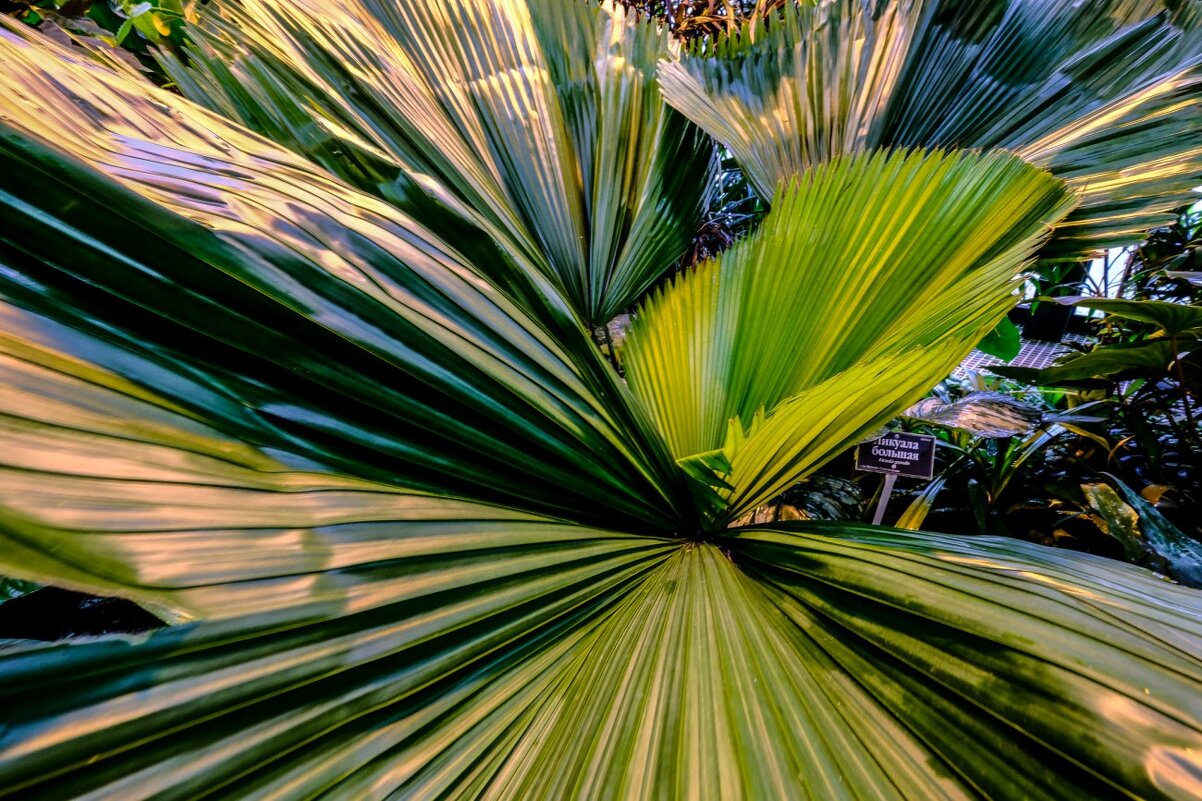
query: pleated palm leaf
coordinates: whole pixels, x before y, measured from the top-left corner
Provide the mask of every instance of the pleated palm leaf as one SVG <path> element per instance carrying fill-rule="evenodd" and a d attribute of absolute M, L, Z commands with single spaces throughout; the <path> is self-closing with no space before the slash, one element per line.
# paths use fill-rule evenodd
<path fill-rule="evenodd" d="M 514 233 L 446 186 L 452 172 L 410 178 L 428 194 L 394 196 L 285 139 L 283 147 L 195 104 L 12 26 L 0 31 L 0 521 L 0 574 L 135 599 L 177 624 L 149 635 L 54 645 L 14 644 L 0 651 L 0 796 L 135 798 L 1195 798 L 1202 777 L 1202 597 L 1130 565 L 999 538 L 960 538 L 831 522 L 732 529 L 729 523 L 912 403 L 1006 313 L 1017 276 L 1079 199 L 1062 181 L 1010 154 L 914 150 L 836 158 L 790 178 L 756 236 L 656 293 L 640 311 L 628 339 L 629 386 L 603 362 L 561 282 Z M 481 31 L 450 23 L 430 31 L 462 45 Z M 506 11 L 534 6 L 462 0 L 451 7 Z M 895 212 L 863 215 L 877 201 Z"/>
<path fill-rule="evenodd" d="M 661 101 L 656 80 L 657 62 L 673 52 L 667 32 L 616 9 L 552 0 L 444 3 L 439 0 L 276 3 L 269 0 L 247 0 L 218 6 L 193 33 L 187 66 L 167 56 L 162 62 L 183 94 L 309 157 L 357 187 L 390 200 L 444 236 L 457 239 L 461 228 L 482 230 L 512 258 L 547 275 L 588 325 L 602 325 L 629 306 L 685 252 L 699 221 L 715 164 L 711 140 Z"/>
<path fill-rule="evenodd" d="M 887 147 L 1005 148 L 1061 177 L 1083 194 L 1081 206 L 1059 229 L 1044 256 L 1072 260 L 1105 248 L 1138 242 L 1147 230 L 1174 220 L 1173 210 L 1189 202 L 1202 174 L 1202 4 L 1195 0 L 1001 0 L 985 3 L 949 0 L 823 0 L 817 3 L 787 4 L 777 25 L 749 27 L 741 36 L 700 43 L 680 60 L 664 63 L 660 75 L 666 100 L 732 150 L 763 197 L 770 199 L 779 181 L 833 156 Z"/>

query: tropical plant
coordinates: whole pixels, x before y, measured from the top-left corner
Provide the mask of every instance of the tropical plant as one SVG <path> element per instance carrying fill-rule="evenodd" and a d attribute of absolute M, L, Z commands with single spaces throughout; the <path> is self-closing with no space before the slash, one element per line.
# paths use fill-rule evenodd
<path fill-rule="evenodd" d="M 674 35 L 686 40 L 714 35 L 738 33 L 743 23 L 765 24 L 760 20 L 770 20 L 786 3 L 807 1 L 803 0 L 618 0 L 625 8 L 665 24 Z"/>
<path fill-rule="evenodd" d="M 941 453 L 953 455 L 942 462 L 934 482 L 920 489 L 898 521 L 899 527 L 950 531 L 981 530 L 1107 553 L 1150 566 L 1183 582 L 1196 584 L 1202 575 L 1202 534 L 1195 511 L 1202 502 L 1202 481 L 1197 456 L 1202 448 L 1202 430 L 1195 410 L 1198 404 L 1197 359 L 1202 310 L 1189 303 L 1195 294 L 1184 272 L 1167 268 L 1189 266 L 1189 212 L 1174 226 L 1156 231 L 1127 257 L 1112 260 L 1123 272 L 1118 297 L 1056 296 L 1042 302 L 1067 309 L 1091 309 L 1107 315 L 1096 320 L 1097 336 L 1088 344 L 1078 344 L 1048 368 L 998 366 L 987 369 L 1025 383 L 973 375 L 973 383 L 997 385 L 1005 394 L 950 382 L 936 388 L 939 394 L 908 409 L 903 417 L 907 425 L 933 431 L 944 441 Z M 1017 396 L 1025 398 L 1036 419 L 1024 414 Z M 1096 279 L 1100 287 L 1110 284 L 1106 276 Z"/>
<path fill-rule="evenodd" d="M 984 4 L 955 0 L 831 0 L 811 5 L 786 5 L 777 25 L 746 26 L 745 36 L 699 40 L 679 62 L 665 64 L 661 74 L 665 99 L 731 150 L 763 197 L 771 197 L 777 182 L 832 156 L 884 147 L 1005 148 L 1061 177 L 1081 192 L 1081 203 L 1041 254 L 1046 258 L 1069 259 L 1104 248 L 1139 241 L 1148 229 L 1174 221 L 1176 208 L 1191 201 L 1202 164 L 1202 147 L 1196 136 L 1202 113 L 1195 99 L 1202 76 L 1202 5 L 1195 0 L 1106 0 L 1084 3 L 1073 0 L 1021 0 Z"/>
<path fill-rule="evenodd" d="M 1202 499 L 1202 475 L 1198 473 L 1193 456 L 1202 446 L 1202 351 L 1202 297 L 1194 271 L 1200 214 L 1186 207 L 1172 225 L 1153 230 L 1142 244 L 1106 261 L 1093 290 L 1118 295 L 1114 297 L 1059 293 L 1044 303 L 1103 316 L 1096 320 L 1096 338 L 1087 346 L 1079 345 L 1048 368 L 997 367 L 997 372 L 1043 386 L 1059 387 L 1081 399 L 1099 398 L 1111 408 L 1112 431 L 1100 432 L 1115 439 L 1115 452 L 1123 451 L 1124 461 L 1137 460 L 1143 463 L 1137 471 L 1123 470 L 1131 482 L 1177 485 L 1187 497 Z"/>
<path fill-rule="evenodd" d="M 35 0 L 25 2 L 0 3 L 0 11 L 13 14 L 30 25 L 40 26 L 48 23 L 51 28 L 86 46 L 102 43 L 111 47 L 121 46 L 135 53 L 147 54 L 147 45 L 182 45 L 184 23 L 196 20 L 198 7 L 209 0 L 162 0 L 158 2 L 122 0 Z"/>
<path fill-rule="evenodd" d="M 905 428 L 938 436 L 935 480 L 901 498 L 897 527 L 959 533 L 974 531 L 1018 537 L 1058 547 L 1070 547 L 1145 564 L 1184 583 L 1196 585 L 1201 577 L 1202 545 L 1183 531 L 1144 496 L 1161 504 L 1176 517 L 1192 520 L 1192 488 L 1150 483 L 1150 477 L 1132 468 L 1132 437 L 1114 433 L 1122 418 L 1113 402 L 1102 400 L 1083 402 L 1070 391 L 1056 391 L 974 374 L 970 382 L 947 381 L 936 388 L 937 395 L 917 403 L 902 415 Z M 1120 475 L 1138 483 L 1143 493 L 1134 493 Z"/>
<path fill-rule="evenodd" d="M 1039 369 L 998 365 L 990 370 L 1039 386 L 1060 388 L 1073 403 L 1086 403 L 1105 411 L 1099 425 L 1089 426 L 1093 437 L 1102 442 L 1101 459 L 1093 459 L 1096 469 L 1123 475 L 1123 479 L 1142 489 L 1155 487 L 1158 496 L 1170 495 L 1178 501 L 1180 525 L 1195 526 L 1193 507 L 1202 502 L 1202 468 L 1196 456 L 1202 449 L 1202 318 L 1202 307 L 1170 301 L 1088 297 L 1055 297 L 1057 302 L 1106 312 L 1096 342 L 1060 357 L 1053 365 Z"/>
<path fill-rule="evenodd" d="M 1152 503 L 1116 477 L 1110 476 L 1109 482 L 1117 487 L 1118 492 L 1108 484 L 1083 485 L 1083 490 L 1090 505 L 1096 512 L 1108 535 L 1120 541 L 1125 549 L 1127 558 L 1137 563 L 1145 564 L 1190 586 L 1202 587 L 1202 543 L 1179 529 L 1163 516 Z"/>
<path fill-rule="evenodd" d="M 1202 597 L 1129 565 L 1000 538 L 963 538 L 826 522 L 727 527 L 919 399 L 1008 311 L 1019 276 L 1078 200 L 1065 182 L 1009 153 L 903 149 L 833 157 L 788 176 L 757 232 L 659 289 L 641 305 L 624 344 L 628 385 L 602 359 L 587 328 L 635 299 L 684 251 L 711 161 L 703 136 L 654 102 L 653 60 L 672 55 L 665 40 L 614 11 L 535 0 L 423 0 L 326 4 L 243 0 L 195 31 L 191 61 L 165 60 L 181 90 L 209 109 L 12 25 L 0 30 L 0 200 L 7 218 L 0 241 L 0 574 L 133 599 L 178 624 L 143 636 L 20 648 L 0 654 L 0 793 L 41 797 L 374 797 L 1067 798 L 1194 797 L 1202 770 Z M 1147 131 L 1177 130 L 1178 114 L 1159 105 Z M 1133 165 L 1145 154 L 1118 149 L 1103 154 Z"/>
<path fill-rule="evenodd" d="M 307 156 L 355 186 L 386 199 L 452 241 L 485 237 L 487 252 L 475 254 L 480 262 L 497 261 L 496 248 L 522 272 L 539 272 L 589 326 L 603 325 L 631 305 L 686 250 L 700 217 L 716 165 L 712 142 L 660 100 L 655 76 L 659 60 L 669 54 L 669 40 L 653 26 L 626 24 L 624 15 L 601 13 L 587 5 L 546 0 L 508 3 L 457 3 L 438 9 L 371 0 L 330 9 L 327 4 L 304 0 L 293 7 L 257 2 L 230 4 L 193 31 L 187 62 L 166 55 L 163 63 L 181 93 Z"/>
<path fill-rule="evenodd" d="M 1101 276 L 1105 288 L 1117 287 L 1123 297 L 1140 300 L 1171 300 L 1188 304 L 1202 304 L 1202 253 L 1198 252 L 1202 244 L 1202 200 L 1179 210 L 1176 219 L 1171 224 L 1152 230 L 1142 243 L 1123 252 L 1127 258 L 1108 259 L 1105 266 L 1112 268 Z M 1095 291 L 1089 294 L 1110 295 L 1114 292 Z M 1115 277 L 1114 270 L 1120 266 L 1121 274 Z"/>

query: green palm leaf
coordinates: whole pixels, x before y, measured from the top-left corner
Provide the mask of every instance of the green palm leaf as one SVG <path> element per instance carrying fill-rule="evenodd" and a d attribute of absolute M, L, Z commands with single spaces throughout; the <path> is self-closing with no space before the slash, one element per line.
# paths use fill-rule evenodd
<path fill-rule="evenodd" d="M 8 447 L 0 462 L 0 573 L 40 579 L 94 593 L 123 595 L 175 616 L 222 618 L 274 610 L 294 618 L 335 615 L 378 604 L 392 594 L 413 591 L 442 574 L 448 582 L 475 572 L 494 580 L 506 574 L 499 562 L 508 559 L 523 570 L 536 561 L 563 567 L 592 553 L 643 552 L 653 540 L 598 532 L 510 509 L 428 495 L 385 484 L 289 466 L 266 452 L 225 436 L 164 399 L 92 366 L 85 371 L 70 359 L 8 338 L 21 312 L 4 307 L 5 339 L 0 344 L 0 430 Z M 412 568 L 390 573 L 399 564 L 423 565 L 420 578 Z"/>
<path fill-rule="evenodd" d="M 1061 177 L 1082 193 L 1082 205 L 1060 228 L 1044 255 L 1068 259 L 1140 239 L 1149 228 L 1168 223 L 1202 178 L 1202 150 L 1195 135 L 1202 118 L 1202 15 L 1196 2 L 1180 3 L 1171 15 L 1157 2 L 1008 0 L 976 7 L 971 3 L 925 0 L 877 3 L 866 0 L 834 0 L 787 11 L 780 24 L 758 28 L 737 40 L 721 41 L 660 67 L 666 100 L 732 150 L 764 199 L 772 196 L 778 183 L 827 158 L 884 147 L 953 147 L 1006 148 Z"/>
<path fill-rule="evenodd" d="M 205 422 L 249 440 L 380 481 L 431 491 L 466 494 L 574 519 L 672 531 L 680 483 L 675 466 L 572 316 L 549 303 L 529 309 L 557 326 L 555 337 L 444 243 L 383 203 L 344 186 L 304 161 L 166 93 L 149 90 L 99 66 L 4 33 L 1 85 L 13 108 L 0 125 L 0 198 L 6 209 L 7 270 L 0 274 L 0 292 L 15 307 L 8 329 L 17 340 L 39 342 L 39 361 L 84 353 L 108 373 L 165 390 L 165 399 Z M 75 365 L 73 374 L 87 381 L 91 366 Z"/>
<path fill-rule="evenodd" d="M 133 598 L 187 622 L 147 635 L 61 645 L 7 644 L 0 652 L 0 796 L 45 798 L 811 798 L 1196 798 L 1202 790 L 1202 597 L 1131 566 L 996 538 L 959 538 L 837 524 L 700 533 L 690 484 L 661 411 L 653 413 L 606 368 L 553 280 L 505 238 L 480 240 L 489 215 L 437 180 L 412 208 L 441 232 L 477 231 L 454 248 L 414 218 L 214 114 L 6 27 L 0 37 L 0 406 L 0 573 Z M 748 341 L 811 349 L 800 367 L 795 353 L 724 354 L 769 369 L 740 373 L 745 394 L 718 444 L 738 446 L 683 464 L 695 476 L 726 461 L 732 477 L 718 503 L 744 506 L 863 430 L 895 403 L 948 364 L 1008 301 L 1012 277 L 1068 202 L 1061 183 L 1009 156 L 894 153 L 839 161 L 808 174 L 780 200 L 759 239 L 661 293 L 637 325 L 669 343 L 651 311 L 695 305 L 699 322 L 722 322 L 710 308 L 758 310 L 777 325 L 793 299 L 813 321 L 848 332 L 838 347 L 815 328 Z M 840 191 L 856 202 L 874 181 L 902 212 L 887 220 L 839 225 L 861 241 L 823 240 L 812 224 Z M 704 280 L 744 261 L 796 286 L 787 299 L 748 282 L 735 304 L 703 292 Z M 767 259 L 764 248 L 819 244 L 842 270 L 823 272 L 807 259 Z M 434 46 L 481 32 L 426 5 Z M 523 32 L 523 48 L 553 34 L 549 17 Z M 471 5 L 498 27 L 509 2 Z M 695 391 L 692 362 L 680 397 Z M 571 76 L 570 59 L 546 68 Z"/>
<path fill-rule="evenodd" d="M 497 5 L 488 0 L 381 2 L 279 4 L 254 0 L 225 7 L 191 35 L 197 44 L 185 63 L 166 57 L 164 65 L 184 94 L 311 158 L 362 189 L 386 197 L 446 237 L 449 208 L 494 239 L 515 258 L 551 276 L 590 327 L 607 322 L 627 307 L 682 254 L 698 222 L 713 150 L 707 137 L 661 101 L 655 74 L 658 59 L 670 55 L 667 32 L 635 21 L 618 8 L 533 0 Z"/>
<path fill-rule="evenodd" d="M 961 538 L 811 522 L 788 531 L 754 531 L 741 536 L 734 550 L 747 558 L 753 575 L 769 584 L 778 605 L 869 691 L 922 732 L 914 732 L 937 752 L 957 754 L 952 763 L 973 764 L 972 784 L 987 797 L 1081 798 L 1113 795 L 1098 779 L 1123 786 L 1136 798 L 1187 798 L 1202 789 L 1197 754 L 1199 661 L 1198 594 L 1115 563 L 998 538 Z M 927 706 L 927 714 L 913 715 L 914 705 Z M 1097 748 L 1111 755 L 1098 762 Z"/>
<path fill-rule="evenodd" d="M 558 558 L 577 558 L 575 570 L 532 559 L 511 575 L 511 559 L 492 555 L 499 579 L 472 570 L 473 556 L 458 557 L 461 573 L 377 591 L 374 605 L 331 618 L 283 622 L 265 615 L 172 628 L 139 640 L 32 648 L 0 658 L 7 729 L 0 743 L 2 787 L 59 799 L 90 792 L 133 799 L 164 791 L 188 797 L 307 797 L 312 795 L 495 798 L 625 797 L 804 798 L 1190 798 L 1197 792 L 1202 731 L 1199 596 L 1126 565 L 995 538 L 959 538 L 809 523 L 793 530 L 749 530 L 719 549 L 711 545 L 632 549 L 628 541 L 594 546 L 588 556 L 561 547 Z M 374 580 L 408 573 L 404 558 L 375 568 Z"/>
<path fill-rule="evenodd" d="M 345 601 L 337 615 L 300 605 L 286 614 L 262 614 L 169 629 L 138 643 L 115 641 L 88 646 L 18 651 L 0 658 L 5 684 L 5 727 L 0 739 L 1 796 L 13 791 L 66 799 L 93 793 L 132 799 L 163 792 L 180 797 L 306 796 L 325 790 L 356 797 L 386 794 L 404 783 L 460 781 L 486 746 L 502 742 L 569 657 L 579 651 L 590 620 L 614 604 L 622 589 L 665 557 L 667 548 L 646 538 L 590 538 L 578 529 L 574 540 L 451 553 L 439 546 L 380 561 L 351 559 L 353 570 L 315 574 L 323 581 L 344 584 Z M 62 681 L 87 684 L 90 701 L 58 694 L 53 688 Z M 232 583 L 226 593 L 236 600 L 239 587 Z M 21 687 L 24 701 L 6 694 Z M 403 542 L 403 527 L 392 531 Z"/>
<path fill-rule="evenodd" d="M 896 153 L 838 160 L 806 172 L 780 194 L 759 232 L 656 294 L 638 312 L 625 345 L 624 359 L 631 388 L 651 412 L 678 460 L 724 448 L 734 467 L 722 479 L 732 488 L 720 525 L 738 517 L 890 419 L 946 375 L 1013 304 L 1014 278 L 1045 239 L 1050 226 L 1070 211 L 1074 201 L 1059 181 L 1009 155 Z M 739 448 L 729 441 L 732 425 L 740 437 L 758 415 L 767 415 L 761 429 Z M 866 208 L 888 209 L 881 215 L 863 214 Z"/>

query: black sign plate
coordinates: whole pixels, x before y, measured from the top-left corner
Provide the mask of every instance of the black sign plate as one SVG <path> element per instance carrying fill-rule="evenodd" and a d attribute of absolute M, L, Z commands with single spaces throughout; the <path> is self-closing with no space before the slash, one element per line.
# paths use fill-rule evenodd
<path fill-rule="evenodd" d="M 895 432 L 858 446 L 855 453 L 855 468 L 861 471 L 900 475 L 930 480 L 934 477 L 935 436 Z"/>

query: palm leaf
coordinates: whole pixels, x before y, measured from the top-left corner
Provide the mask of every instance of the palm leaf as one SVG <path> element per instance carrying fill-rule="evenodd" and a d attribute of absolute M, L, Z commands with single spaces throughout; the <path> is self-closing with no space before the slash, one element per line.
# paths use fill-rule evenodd
<path fill-rule="evenodd" d="M 599 544 L 571 570 L 534 560 L 510 574 L 511 559 L 492 556 L 503 579 L 490 580 L 462 555 L 459 575 L 418 568 L 431 581 L 375 594 L 377 604 L 325 619 L 281 620 L 265 615 L 175 627 L 139 640 L 29 648 L 0 657 L 0 691 L 9 724 L 0 743 L 0 787 L 52 799 L 96 793 L 134 799 L 165 791 L 194 797 L 309 796 L 460 798 L 644 797 L 755 798 L 1191 798 L 1196 792 L 1202 729 L 1199 597 L 1128 565 L 996 538 L 960 538 L 806 522 L 789 529 L 756 529 L 711 545 L 646 546 L 641 552 L 616 539 L 609 554 Z M 372 578 L 409 574 L 410 559 L 380 565 Z"/>
<path fill-rule="evenodd" d="M 109 641 L 90 646 L 18 651 L 0 658 L 5 682 L 5 728 L 0 740 L 1 795 L 14 791 L 69 799 L 95 793 L 135 800 L 164 791 L 177 796 L 242 797 L 273 793 L 296 798 L 325 790 L 366 798 L 408 782 L 434 784 L 461 779 L 485 745 L 506 741 L 507 730 L 528 716 L 527 708 L 579 647 L 589 620 L 613 605 L 631 581 L 663 559 L 665 546 L 645 538 L 586 541 L 577 528 L 576 542 L 522 546 L 516 539 L 506 547 L 452 555 L 443 546 L 381 561 L 351 559 L 357 570 L 316 574 L 323 580 L 345 585 L 341 614 L 304 614 L 304 605 L 288 611 L 171 628 L 140 643 Z M 67 677 L 94 690 L 89 703 L 50 692 Z M 39 703 L 27 704 L 6 694 L 23 687 L 27 701 L 44 692 Z M 237 599 L 236 583 L 227 592 Z"/>
<path fill-rule="evenodd" d="M 145 635 L 59 645 L 7 644 L 0 654 L 0 796 L 48 798 L 453 798 L 674 797 L 719 798 L 1195 798 L 1202 787 L 1202 603 L 1196 595 L 1132 566 L 995 538 L 968 539 L 831 524 L 697 534 L 683 472 L 625 387 L 609 373 L 554 286 L 507 250 L 499 266 L 515 284 L 501 292 L 471 259 L 396 209 L 216 116 L 6 27 L 0 34 L 0 208 L 0 431 L 0 572 L 121 595 L 198 620 Z M 846 364 L 917 382 L 1009 296 L 1008 281 L 1066 199 L 1058 182 L 1008 156 L 895 155 L 836 162 L 826 175 L 924 174 L 927 192 L 950 194 L 938 220 L 985 208 L 993 232 L 964 242 L 962 272 L 918 271 L 955 294 L 932 301 L 915 288 L 915 314 L 888 318 L 889 298 L 863 301 L 874 317 L 802 374 L 812 393 L 843 385 L 887 406 Z M 728 426 L 738 459 L 785 416 L 752 414 L 748 426 Z M 775 405 L 804 430 L 827 405 L 786 389 Z M 910 236 L 893 245 L 939 247 L 961 235 Z M 774 211 L 783 230 L 796 221 L 783 200 Z M 862 424 L 852 412 L 829 421 L 836 430 Z"/>
<path fill-rule="evenodd" d="M 1071 199 L 1060 182 L 1010 156 L 902 152 L 838 160 L 809 171 L 781 193 L 761 229 L 712 263 L 705 264 L 656 294 L 639 310 L 625 344 L 624 359 L 631 388 L 656 421 L 678 460 L 725 447 L 736 468 L 724 481 L 735 488 L 728 520 L 738 517 L 888 420 L 946 375 L 1013 304 L 1013 280 L 1046 236 L 1049 225 L 1071 210 Z M 740 458 L 728 444 L 728 428 L 748 429 L 757 413 L 768 415 L 758 445 L 747 444 Z M 861 210 L 876 207 L 898 210 L 883 217 L 864 215 Z"/>
<path fill-rule="evenodd" d="M 720 39 L 660 68 L 666 100 L 732 150 L 763 197 L 770 198 L 779 182 L 835 155 L 895 146 L 1005 148 L 1063 178 L 1084 195 L 1080 209 L 1063 223 L 1045 256 L 1074 259 L 1103 248 L 1139 240 L 1147 229 L 1172 221 L 1173 210 L 1189 201 L 1202 175 L 1202 150 L 1194 134 L 1202 120 L 1202 14 L 1188 1 L 1171 15 L 1158 2 L 1009 0 L 976 8 L 967 3 L 917 0 L 878 3 L 867 0 L 836 0 L 787 10 L 781 24 L 746 31 L 739 39 Z"/>
<path fill-rule="evenodd" d="M 722 477 L 729 488 L 722 488 L 723 512 L 710 525 L 722 527 L 764 504 L 853 445 L 871 438 L 906 407 L 903 398 L 918 399 L 962 361 L 980 334 L 979 330 L 926 347 L 915 347 L 907 353 L 864 362 L 780 403 L 757 427 L 754 423 L 744 441 L 726 444 L 731 469 Z"/>
<path fill-rule="evenodd" d="M 747 532 L 730 547 L 744 556 L 753 575 L 770 584 L 778 606 L 871 694 L 896 713 L 932 750 L 949 756 L 956 770 L 986 797 L 1080 798 L 1116 795 L 1106 784 L 1120 785 L 1134 797 L 1186 799 L 1201 789 L 1197 762 L 1199 661 L 1198 594 L 1118 563 L 999 538 L 969 538 L 897 532 L 838 524 L 805 523 L 788 530 Z"/>
<path fill-rule="evenodd" d="M 222 431 L 380 481 L 422 490 L 470 495 L 572 519 L 592 518 L 639 529 L 674 530 L 671 495 L 680 492 L 678 471 L 572 316 L 549 303 L 528 307 L 558 330 L 553 336 L 448 246 L 387 205 L 341 184 L 300 159 L 164 92 L 153 92 L 97 65 L 77 61 L 54 47 L 2 31 L 0 84 L 13 105 L 0 130 L 7 249 L 0 290 L 11 308 L 6 331 L 19 348 L 38 342 L 33 364 L 80 357 L 139 386 L 165 388 L 164 399 Z M 67 370 L 87 382 L 93 367 L 78 363 Z"/>
<path fill-rule="evenodd" d="M 267 611 L 286 612 L 289 617 L 337 614 L 378 604 L 383 596 L 413 590 L 441 574 L 465 578 L 473 571 L 493 579 L 505 575 L 505 559 L 521 570 L 540 560 L 565 567 L 591 553 L 644 552 L 651 540 L 598 532 L 510 509 L 428 495 L 385 484 L 289 466 L 276 457 L 231 438 L 197 420 L 167 400 L 90 365 L 88 369 L 29 343 L 16 347 L 8 336 L 19 312 L 5 308 L 5 339 L 0 345 L 0 430 L 8 447 L 0 462 L 0 572 L 99 594 L 119 594 L 174 615 L 223 618 Z M 403 563 L 423 565 L 424 578 L 392 569 Z"/>
<path fill-rule="evenodd" d="M 637 23 L 619 8 L 530 0 L 498 6 L 487 0 L 393 4 L 373 0 L 329 6 L 310 2 L 281 4 L 255 1 L 228 6 L 191 35 L 196 44 L 185 63 L 166 56 L 164 65 L 184 94 L 309 157 L 364 190 L 384 196 L 432 227 L 445 225 L 450 207 L 500 244 L 512 257 L 552 277 L 588 326 L 603 324 L 627 307 L 683 253 L 698 222 L 712 160 L 710 140 L 660 100 L 655 72 L 658 59 L 671 55 L 666 31 Z"/>

